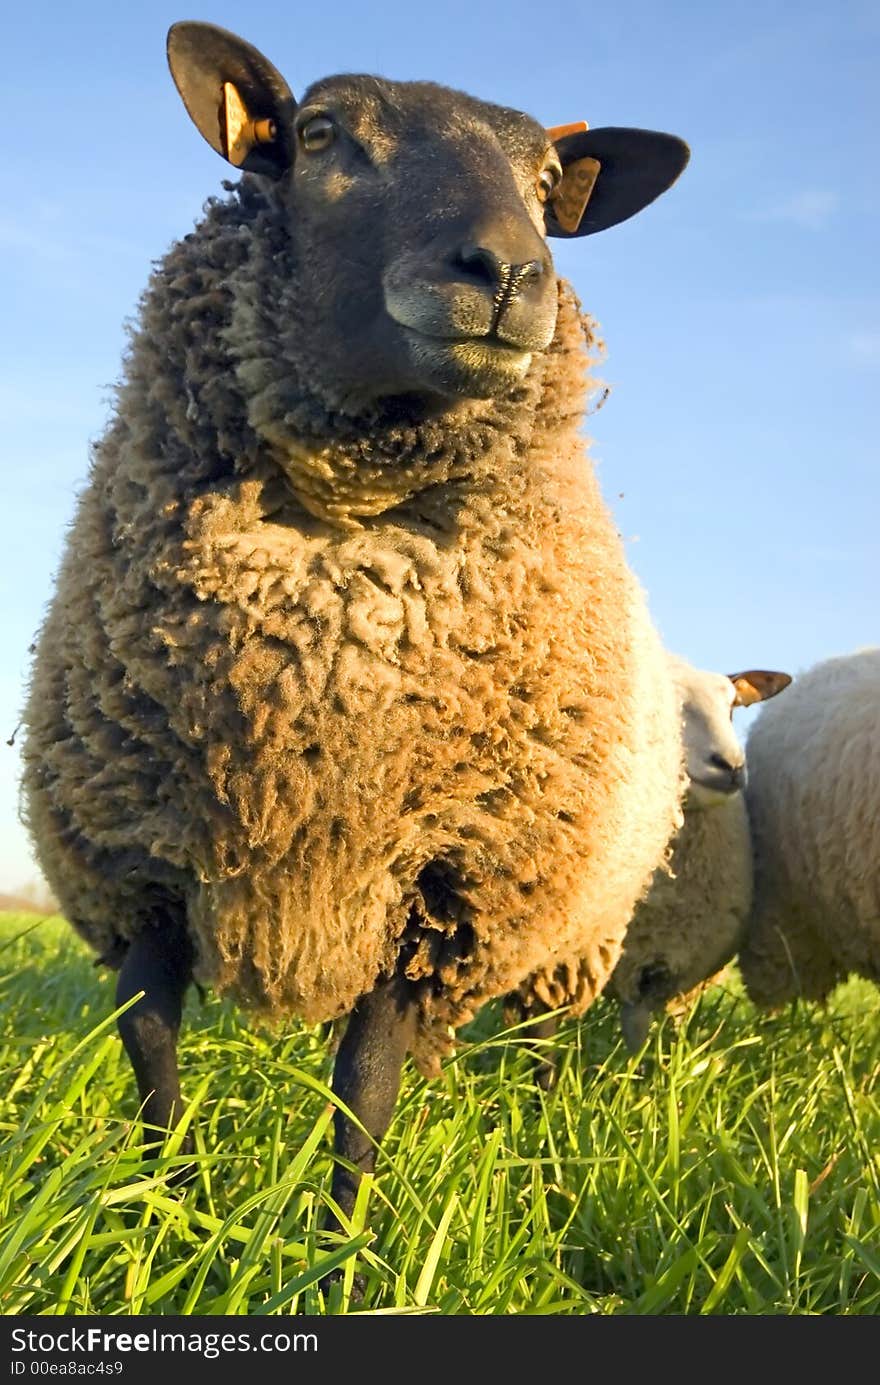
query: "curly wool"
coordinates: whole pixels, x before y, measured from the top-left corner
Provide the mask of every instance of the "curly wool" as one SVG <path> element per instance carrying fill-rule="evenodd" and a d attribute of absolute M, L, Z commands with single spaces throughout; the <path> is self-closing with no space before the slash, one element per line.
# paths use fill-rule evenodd
<path fill-rule="evenodd" d="M 716 977 L 735 955 L 742 940 L 751 905 L 753 884 L 749 827 L 744 795 L 739 791 L 723 801 L 685 810 L 683 825 L 674 840 L 668 868 L 657 868 L 645 899 L 638 905 L 628 928 L 621 956 L 605 994 L 647 1015 L 665 1007 L 678 1012 L 686 1008 L 707 983 Z"/>
<path fill-rule="evenodd" d="M 752 828 L 755 869 L 755 902 L 739 961 L 748 993 L 757 1005 L 770 1009 L 798 996 L 823 1000 L 850 972 L 880 981 L 880 647 L 826 660 L 798 678 L 779 705 L 768 702 L 752 726 L 747 744 L 749 775 L 747 798 Z"/>
<path fill-rule="evenodd" d="M 158 266 L 143 301 L 114 420 L 96 449 L 37 651 L 28 706 L 24 783 L 27 818 L 42 866 L 75 928 L 104 959 L 118 964 L 132 936 L 173 913 L 185 915 L 195 948 L 195 978 L 275 1019 L 329 1020 L 348 1012 L 379 978 L 402 969 L 419 987 L 418 1063 L 432 1071 L 454 1028 L 540 967 L 565 977 L 566 998 L 582 1009 L 601 990 L 617 960 L 627 921 L 678 819 L 677 708 L 661 650 L 578 436 L 586 391 L 587 343 L 577 301 L 562 281 L 556 338 L 511 395 L 420 422 L 398 400 L 357 421 L 322 408 L 294 290 L 299 272 L 275 204 L 247 176 Z"/>

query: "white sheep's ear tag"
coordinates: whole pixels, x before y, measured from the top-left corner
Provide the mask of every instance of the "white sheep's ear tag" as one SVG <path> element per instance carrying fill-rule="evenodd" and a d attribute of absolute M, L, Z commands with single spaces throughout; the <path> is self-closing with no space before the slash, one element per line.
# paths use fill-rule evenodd
<path fill-rule="evenodd" d="M 278 135 L 275 121 L 267 118 L 259 119 L 252 118 L 233 83 L 223 82 L 222 131 L 224 157 L 236 167 L 241 167 L 254 147 L 259 144 L 273 143 Z"/>
<path fill-rule="evenodd" d="M 600 162 L 590 156 L 571 161 L 565 166 L 562 178 L 551 200 L 552 214 L 560 229 L 569 234 L 576 234 L 601 169 Z M 581 121 L 549 128 L 547 134 L 553 143 L 567 136 L 584 133 L 589 129 L 587 122 Z"/>

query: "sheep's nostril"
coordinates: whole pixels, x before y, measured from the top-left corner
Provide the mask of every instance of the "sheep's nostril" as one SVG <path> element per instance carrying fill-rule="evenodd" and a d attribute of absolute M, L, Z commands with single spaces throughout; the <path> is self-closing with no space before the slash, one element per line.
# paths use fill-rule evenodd
<path fill-rule="evenodd" d="M 457 269 L 465 271 L 468 277 L 484 284 L 494 290 L 500 289 L 514 296 L 538 281 L 544 273 L 544 264 L 537 259 L 521 263 L 511 263 L 504 260 L 488 247 L 465 244 L 454 257 L 453 266 Z"/>
<path fill-rule="evenodd" d="M 712 753 L 708 758 L 708 763 L 714 767 L 727 773 L 733 774 L 736 768 L 724 757 L 716 753 Z"/>
<path fill-rule="evenodd" d="M 544 272 L 544 266 L 539 260 L 533 260 L 521 265 L 512 266 L 512 275 L 514 292 L 518 292 L 525 288 L 527 288 L 540 279 Z"/>
<path fill-rule="evenodd" d="M 746 767 L 743 761 L 733 764 L 725 757 L 717 753 L 712 753 L 707 758 L 708 765 L 724 774 L 728 779 L 733 791 L 744 787 L 746 780 Z"/>
<path fill-rule="evenodd" d="M 454 262 L 456 268 L 464 269 L 470 276 L 494 289 L 505 284 L 511 277 L 511 266 L 503 261 L 488 248 L 480 246 L 466 245 L 458 252 Z"/>

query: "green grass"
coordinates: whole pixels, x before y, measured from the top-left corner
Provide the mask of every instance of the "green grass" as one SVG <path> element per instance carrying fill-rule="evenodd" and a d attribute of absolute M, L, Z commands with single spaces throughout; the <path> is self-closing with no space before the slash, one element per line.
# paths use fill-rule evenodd
<path fill-rule="evenodd" d="M 320 1032 L 294 1025 L 288 1035 L 267 1034 L 226 1004 L 192 997 L 186 1013 L 180 1060 L 198 1149 L 198 1178 L 184 1190 L 169 1186 L 167 1175 L 181 1161 L 172 1136 L 161 1158 L 141 1164 L 135 1084 L 114 1028 L 112 978 L 101 974 L 62 920 L 7 915 L 0 919 L 0 1308 L 3 1314 L 264 1314 L 366 1312 L 466 1314 L 875 1314 L 880 1312 L 880 1181 L 878 1099 L 880 994 L 856 981 L 840 989 L 827 1010 L 801 1005 L 774 1019 L 756 1016 L 736 981 L 706 997 L 675 1038 L 670 1022 L 656 1027 L 640 1060 L 625 1054 L 611 1004 L 600 1001 L 580 1024 L 566 1023 L 557 1042 L 561 1074 L 553 1094 L 536 1090 L 523 1030 L 505 1031 L 496 1007 L 487 1007 L 440 1079 L 426 1084 L 407 1068 L 397 1112 L 373 1180 L 365 1180 L 349 1235 L 321 1231 L 331 1177 L 331 1056 Z M 349 1294 L 356 1271 L 367 1287 L 360 1304 Z M 317 1282 L 335 1264 L 342 1272 L 330 1290 Z"/>

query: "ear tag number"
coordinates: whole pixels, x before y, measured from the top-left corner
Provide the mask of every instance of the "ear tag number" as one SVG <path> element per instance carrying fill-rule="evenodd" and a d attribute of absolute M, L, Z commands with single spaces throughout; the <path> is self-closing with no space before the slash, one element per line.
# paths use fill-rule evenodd
<path fill-rule="evenodd" d="M 600 162 L 592 157 L 584 157 L 568 164 L 565 169 L 563 178 L 552 200 L 552 212 L 562 230 L 569 234 L 576 234 L 592 193 L 601 168 Z"/>
<path fill-rule="evenodd" d="M 241 167 L 256 144 L 272 143 L 277 138 L 277 127 L 273 120 L 266 118 L 252 120 L 235 86 L 226 81 L 223 85 L 222 130 L 225 157 L 236 167 Z"/>

